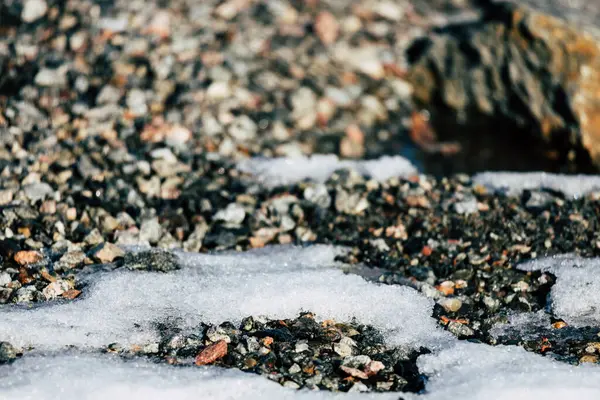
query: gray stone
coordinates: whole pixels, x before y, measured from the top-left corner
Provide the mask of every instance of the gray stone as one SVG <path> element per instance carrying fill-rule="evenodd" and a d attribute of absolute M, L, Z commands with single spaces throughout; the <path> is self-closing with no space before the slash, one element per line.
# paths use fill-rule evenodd
<path fill-rule="evenodd" d="M 245 218 L 246 214 L 244 208 L 240 205 L 236 203 L 230 203 L 226 208 L 217 212 L 213 218 L 217 221 L 223 221 L 226 225 L 237 226 L 241 225 Z"/>
<path fill-rule="evenodd" d="M 66 68 L 61 68 L 55 69 L 43 68 L 37 73 L 34 79 L 35 84 L 39 86 L 45 87 L 49 87 L 62 88 L 67 86 Z"/>
<path fill-rule="evenodd" d="M 331 197 L 328 192 L 327 187 L 323 184 L 316 184 L 305 189 L 303 194 L 305 199 L 313 203 L 319 207 L 324 208 L 328 208 L 331 204 Z"/>
<path fill-rule="evenodd" d="M 11 283 L 12 281 L 10 274 L 6 273 L 8 272 L 3 272 L 1 273 L 0 274 L 0 287 L 5 286 Z"/>
<path fill-rule="evenodd" d="M 6 342 L 0 342 L 0 365 L 8 363 L 13 361 L 17 358 L 18 354 L 18 352 L 10 343 Z"/>
<path fill-rule="evenodd" d="M 139 236 L 141 241 L 147 241 L 152 244 L 158 243 L 162 235 L 162 228 L 157 217 L 148 219 L 141 223 Z"/>
<path fill-rule="evenodd" d="M 23 190 L 24 194 L 33 202 L 41 200 L 54 193 L 54 191 L 50 185 L 44 182 L 40 182 L 38 183 L 33 183 L 24 187 Z"/>

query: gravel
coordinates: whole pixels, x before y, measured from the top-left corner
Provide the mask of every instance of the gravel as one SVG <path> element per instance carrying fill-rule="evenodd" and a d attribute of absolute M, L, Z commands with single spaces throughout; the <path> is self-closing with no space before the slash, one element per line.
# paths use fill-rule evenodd
<path fill-rule="evenodd" d="M 568 363 L 598 362 L 597 326 L 571 326 L 551 314 L 548 298 L 558 277 L 548 270 L 525 271 L 515 267 L 523 261 L 570 252 L 585 257 L 600 257 L 600 195 L 594 177 L 575 180 L 544 175 L 442 175 L 451 169 L 439 143 L 426 149 L 412 139 L 426 117 L 414 110 L 406 50 L 414 40 L 454 21 L 477 17 L 477 9 L 465 1 L 200 1 L 150 1 L 10 0 L 0 3 L 0 189 L 0 309 L 75 303 L 90 293 L 89 276 L 100 272 L 110 275 L 123 270 L 167 276 L 182 268 L 174 250 L 210 253 L 226 250 L 235 252 L 279 244 L 294 244 L 314 249 L 318 243 L 342 246 L 347 250 L 337 258 L 347 271 L 382 284 L 410 286 L 436 301 L 432 314 L 439 326 L 459 338 L 491 345 L 510 344 Z M 347 391 L 421 391 L 425 385 L 415 360 L 426 348 L 408 354 L 386 344 L 375 329 L 356 321 L 322 321 L 308 311 L 295 319 L 279 320 L 252 315 L 241 323 L 202 324 L 192 332 L 179 332 L 167 324 L 159 326 L 161 341 L 135 351 L 115 345 L 104 350 L 128 357 L 142 356 L 161 363 L 218 365 L 263 375 L 287 387 Z M 497 328 L 530 312 L 546 315 L 526 330 Z M 9 363 L 25 350 L 0 342 L 0 363 Z M 547 3 L 553 14 L 565 4 L 558 0 Z M 594 6 L 585 20 L 593 21 Z M 512 164 L 511 153 L 501 157 Z"/>

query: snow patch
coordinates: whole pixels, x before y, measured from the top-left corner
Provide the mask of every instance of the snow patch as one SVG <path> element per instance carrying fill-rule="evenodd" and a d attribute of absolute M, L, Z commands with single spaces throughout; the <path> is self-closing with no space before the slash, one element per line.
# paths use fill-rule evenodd
<path fill-rule="evenodd" d="M 404 178 L 418 174 L 416 167 L 408 159 L 398 156 L 385 156 L 375 160 L 363 160 L 359 161 L 347 160 L 340 160 L 336 155 L 314 155 L 310 157 L 256 158 L 246 159 L 238 164 L 238 169 L 243 172 L 255 175 L 256 179 L 264 185 L 270 187 L 292 184 L 309 179 L 321 183 L 326 181 L 337 169 L 353 169 L 363 175 L 379 181 L 384 181 L 393 177 L 399 177 Z"/>
<path fill-rule="evenodd" d="M 437 354 L 422 356 L 418 361 L 420 372 L 430 376 L 426 389 L 427 395 L 414 399 L 433 400 L 451 398 L 465 400 L 498 400 L 502 399 L 521 400 L 527 399 L 562 400 L 568 399 L 591 400 L 600 398 L 600 369 L 596 366 L 583 366 L 575 367 L 530 353 L 519 347 L 505 346 L 493 347 L 481 344 L 466 343 L 462 342 Z"/>
<path fill-rule="evenodd" d="M 5 400 L 102 400 L 106 399 L 121 400 L 162 400 L 166 399 L 181 400 L 213 399 L 217 400 L 254 399 L 323 399 L 342 398 L 346 400 L 359 399 L 397 399 L 398 394 L 377 395 L 349 394 L 337 395 L 326 392 L 295 391 L 283 387 L 260 376 L 243 372 L 212 367 L 177 367 L 153 364 L 143 360 L 125 361 L 114 356 L 101 356 L 85 355 L 65 355 L 44 357 L 36 356 L 26 356 L 11 365 L 0 366 L 0 397 Z"/>
<path fill-rule="evenodd" d="M 510 195 L 515 195 L 519 194 L 525 190 L 529 190 L 545 188 L 561 192 L 570 197 L 575 198 L 580 197 L 592 192 L 600 190 L 600 176 L 586 175 L 567 175 L 538 172 L 519 173 L 515 172 L 485 172 L 477 174 L 472 178 L 474 182 L 495 191 L 505 191 Z"/>
<path fill-rule="evenodd" d="M 551 290 L 551 306 L 553 313 L 575 327 L 580 327 L 600 324 L 600 258 L 584 258 L 573 255 L 561 255 L 530 261 L 520 265 L 516 268 L 526 271 L 537 271 L 550 272 L 558 278 Z"/>
<path fill-rule="evenodd" d="M 175 321 L 183 328 L 190 328 L 201 322 L 218 323 L 227 320 L 237 322 L 249 315 L 263 315 L 273 318 L 294 318 L 303 310 L 315 312 L 319 318 L 347 321 L 355 317 L 362 323 L 374 325 L 383 332 L 391 346 L 422 347 L 436 348 L 450 340 L 450 335 L 436 327 L 435 320 L 430 317 L 433 303 L 411 288 L 372 284 L 357 276 L 344 274 L 335 264 L 334 258 L 340 251 L 333 247 L 321 246 L 313 248 L 265 249 L 259 252 L 231 254 L 222 256 L 178 253 L 183 265 L 183 269 L 169 273 L 118 271 L 93 277 L 82 299 L 67 303 L 46 305 L 32 309 L 9 306 L 0 307 L 0 338 L 20 347 L 31 347 L 41 350 L 58 350 L 70 346 L 93 349 L 101 348 L 115 341 L 123 345 L 141 345 L 158 340 L 154 327 L 156 322 Z"/>

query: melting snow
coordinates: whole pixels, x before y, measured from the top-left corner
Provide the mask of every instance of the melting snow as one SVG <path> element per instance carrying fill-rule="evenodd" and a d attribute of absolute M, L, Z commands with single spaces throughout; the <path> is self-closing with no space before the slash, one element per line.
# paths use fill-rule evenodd
<path fill-rule="evenodd" d="M 477 174 L 473 177 L 473 181 L 478 184 L 485 186 L 492 190 L 503 190 L 510 194 L 518 194 L 525 190 L 545 188 L 561 192 L 568 196 L 573 198 L 583 196 L 591 192 L 600 191 L 600 176 L 584 175 L 565 175 L 540 172 L 516 173 L 518 172 L 485 172 Z"/>
<path fill-rule="evenodd" d="M 398 156 L 385 156 L 375 160 L 358 161 L 346 160 L 340 160 L 336 155 L 314 155 L 310 157 L 276 158 L 271 159 L 263 158 L 250 158 L 239 163 L 238 167 L 241 171 L 252 174 L 263 184 L 270 187 L 295 183 L 308 179 L 319 182 L 325 182 L 335 170 L 347 168 L 355 170 L 361 174 L 379 181 L 383 181 L 393 177 L 409 177 L 418 173 L 416 168 L 405 158 Z"/>
<path fill-rule="evenodd" d="M 422 397 L 423 400 L 451 399 L 474 400 L 495 400 L 506 399 L 515 400 L 534 399 L 555 400 L 590 400 L 600 398 L 600 370 L 597 366 L 591 367 L 581 366 L 575 367 L 530 353 L 519 347 L 505 346 L 492 347 L 487 345 L 462 342 L 437 354 L 422 356 L 418 361 L 419 370 L 431 377 L 426 386 L 428 395 Z"/>
<path fill-rule="evenodd" d="M 211 367 L 197 368 L 176 367 L 152 364 L 143 360 L 133 362 L 121 360 L 113 356 L 75 355 L 62 355 L 53 357 L 26 356 L 9 366 L 0 367 L 0 397 L 4 400 L 106 400 L 146 400 L 249 399 L 300 399 L 321 399 L 342 398 L 346 400 L 359 399 L 397 399 L 397 394 L 372 396 L 346 394 L 342 396 L 324 392 L 297 392 L 283 387 L 263 377 L 238 371 Z"/>
<path fill-rule="evenodd" d="M 0 338 L 19 346 L 31 346 L 36 349 L 10 365 L 0 366 L 0 398 L 5 399 L 190 399 L 203 398 L 220 400 L 241 398 L 298 399 L 360 398 L 397 399 L 399 394 L 341 394 L 289 390 L 260 376 L 212 367 L 178 367 L 152 364 L 143 360 L 127 361 L 111 356 L 86 353 L 85 349 L 94 351 L 110 343 L 139 344 L 157 339 L 152 323 L 175 318 L 182 327 L 191 327 L 201 321 L 217 323 L 227 320 L 237 321 L 248 315 L 264 315 L 274 318 L 295 317 L 301 309 L 315 311 L 320 318 L 348 320 L 354 317 L 383 331 L 389 344 L 413 347 L 426 346 L 435 352 L 418 359 L 420 371 L 429 377 L 424 395 L 402 393 L 403 398 L 413 400 L 463 399 L 600 399 L 600 368 L 595 366 L 574 367 L 527 352 L 517 347 L 494 347 L 457 341 L 438 329 L 431 315 L 433 302 L 407 287 L 376 285 L 353 275 L 344 275 L 334 259 L 341 249 L 327 246 L 314 246 L 307 248 L 277 247 L 246 253 L 211 255 L 178 253 L 184 268 L 167 274 L 123 271 L 93 276 L 84 298 L 68 303 L 56 303 L 30 309 L 13 306 L 0 307 Z M 552 291 L 553 311 L 573 323 L 599 322 L 596 310 L 600 300 L 600 275 L 595 273 L 600 261 L 564 256 L 530 262 L 520 267 L 525 270 L 545 270 L 557 274 L 558 280 Z M 547 319 L 542 313 L 513 318 L 515 327 Z M 71 344 L 79 348 L 65 351 Z"/>
<path fill-rule="evenodd" d="M 558 278 L 551 290 L 551 307 L 555 316 L 562 318 L 569 324 L 577 327 L 581 326 L 596 325 L 600 324 L 600 258 L 583 258 L 572 255 L 557 256 L 533 260 L 518 266 L 520 270 L 531 271 L 537 270 L 550 272 Z"/>
<path fill-rule="evenodd" d="M 345 274 L 335 266 L 334 258 L 339 251 L 333 247 L 319 246 L 302 249 L 276 249 L 233 255 L 206 255 L 179 253 L 184 269 L 166 274 L 160 273 L 120 271 L 98 276 L 87 290 L 84 298 L 70 303 L 47 305 L 29 310 L 15 307 L 0 307 L 0 338 L 20 347 L 29 346 L 43 350 L 56 350 L 71 345 L 84 348 L 99 348 L 115 342 L 125 345 L 146 343 L 158 339 L 152 325 L 167 319 L 175 320 L 184 328 L 190 328 L 201 322 L 219 323 L 226 320 L 239 321 L 248 315 L 263 315 L 273 318 L 294 318 L 303 310 L 310 310 L 323 319 L 351 320 L 354 316 L 363 323 L 372 324 L 385 333 L 391 345 L 435 347 L 449 338 L 448 334 L 438 329 L 431 315 L 432 302 L 411 288 L 371 284 L 357 276 Z"/>

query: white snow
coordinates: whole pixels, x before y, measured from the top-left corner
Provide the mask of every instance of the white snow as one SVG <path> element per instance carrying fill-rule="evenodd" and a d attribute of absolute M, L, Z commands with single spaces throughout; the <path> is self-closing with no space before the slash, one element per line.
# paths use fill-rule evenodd
<path fill-rule="evenodd" d="M 583 366 L 575 367 L 557 362 L 545 357 L 530 353 L 519 347 L 503 346 L 492 347 L 487 345 L 462 342 L 437 354 L 421 356 L 418 361 L 419 371 L 431 377 L 426 386 L 427 395 L 420 397 L 424 400 L 452 399 L 471 400 L 535 400 L 539 399 L 550 400 L 590 400 L 600 398 L 600 369 L 596 366 Z"/>
<path fill-rule="evenodd" d="M 557 280 L 551 290 L 551 308 L 555 316 L 562 318 L 571 325 L 578 326 L 598 325 L 600 321 L 600 258 L 584 258 L 573 255 L 563 255 L 533 260 L 518 266 L 520 270 L 531 271 L 537 270 L 550 272 L 556 276 Z"/>
<path fill-rule="evenodd" d="M 143 360 L 131 361 L 124 361 L 109 355 L 102 356 L 84 355 L 65 355 L 45 357 L 35 356 L 27 356 L 10 366 L 0 366 L 0 397 L 4 400 L 164 400 L 186 400 L 209 399 L 224 400 L 247 399 L 316 399 L 326 399 L 341 398 L 345 400 L 359 399 L 397 399 L 397 394 L 378 395 L 346 394 L 342 396 L 324 392 L 295 391 L 283 387 L 260 376 L 239 371 L 207 367 L 178 368 L 166 365 L 152 364 Z"/>
<path fill-rule="evenodd" d="M 541 329 L 549 329 L 551 326 L 551 320 L 550 315 L 543 310 L 536 312 L 516 312 L 508 316 L 506 323 L 496 323 L 490 331 L 490 335 L 495 338 L 498 338 L 509 333 L 517 333 L 522 340 L 539 340 L 540 338 L 539 333 Z"/>
<path fill-rule="evenodd" d="M 331 247 L 319 246 L 304 249 L 282 248 L 235 255 L 205 255 L 178 253 L 184 264 L 184 269 L 167 274 L 123 271 L 98 276 L 87 290 L 84 298 L 70 303 L 49 305 L 29 310 L 15 307 L 0 307 L 0 338 L 20 347 L 31 347 L 41 350 L 57 350 L 72 345 L 82 348 L 100 348 L 114 342 L 126 345 L 142 345 L 157 339 L 152 326 L 154 322 L 177 319 L 182 328 L 190 328 L 202 321 L 216 323 L 228 320 L 236 322 L 249 315 L 263 315 L 273 318 L 294 318 L 303 310 L 310 310 L 323 319 L 351 320 L 355 316 L 360 322 L 374 325 L 384 333 L 391 345 L 436 347 L 448 340 L 449 335 L 437 328 L 434 320 L 430 316 L 433 303 L 414 290 L 406 287 L 379 285 L 370 283 L 355 275 L 346 275 L 334 265 L 334 257 L 340 251 Z"/>
<path fill-rule="evenodd" d="M 269 158 L 252 158 L 241 161 L 237 166 L 240 171 L 255 175 L 256 179 L 264 185 L 271 187 L 295 183 L 308 179 L 318 182 L 325 182 L 335 170 L 349 168 L 378 181 L 384 181 L 393 177 L 408 177 L 418 174 L 417 169 L 405 158 L 398 156 L 385 156 L 375 160 L 363 160 L 359 161 L 347 160 L 340 160 L 336 155 L 314 155 L 310 157 Z"/>
<path fill-rule="evenodd" d="M 186 329 L 202 321 L 216 323 L 228 320 L 235 322 L 248 315 L 263 315 L 273 318 L 296 317 L 301 310 L 311 310 L 323 319 L 349 320 L 354 317 L 381 330 L 389 344 L 410 347 L 426 346 L 434 352 L 418 359 L 419 370 L 429 377 L 424 395 L 402 393 L 406 400 L 439 400 L 453 398 L 464 400 L 499 399 L 600 399 L 600 366 L 571 366 L 525 351 L 518 347 L 500 346 L 496 347 L 459 341 L 439 329 L 431 317 L 433 302 L 414 290 L 406 287 L 377 285 L 354 275 L 345 275 L 333 258 L 344 249 L 327 246 L 304 247 L 275 247 L 249 252 L 212 255 L 179 253 L 183 270 L 166 273 L 121 271 L 91 276 L 92 284 L 81 299 L 68 303 L 53 303 L 31 309 L 12 306 L 0 306 L 0 338 L 20 347 L 33 347 L 32 351 L 10 365 L 0 366 L 0 399 L 124 399 L 279 399 L 397 399 L 399 394 L 342 394 L 290 390 L 261 376 L 213 367 L 177 367 L 153 364 L 141 359 L 127 361 L 108 354 L 99 355 L 97 350 L 115 342 L 125 345 L 141 345 L 157 340 L 152 323 L 169 319 Z M 600 259 L 581 259 L 571 255 L 533 261 L 519 267 L 525 270 L 541 270 L 553 272 L 559 278 L 552 290 L 553 311 L 570 322 L 598 321 L 595 312 L 600 299 L 597 269 Z M 529 324 L 546 323 L 548 317 L 542 312 L 511 317 L 513 329 L 526 329 Z"/>
<path fill-rule="evenodd" d="M 595 175 L 568 175 L 539 172 L 529 172 L 525 173 L 511 172 L 485 172 L 477 174 L 473 177 L 473 181 L 492 190 L 505 190 L 509 195 L 520 194 L 523 190 L 528 190 L 544 188 L 562 192 L 566 195 L 574 198 L 582 196 L 595 191 L 600 191 L 600 176 Z"/>
<path fill-rule="evenodd" d="M 142 360 L 126 361 L 110 355 L 75 354 L 39 356 L 29 354 L 9 366 L 0 366 L 0 398 L 8 400 L 80 400 L 111 399 L 115 400 L 210 399 L 218 400 L 251 399 L 345 399 L 398 399 L 398 393 L 374 394 L 314 392 L 290 390 L 259 376 L 238 371 L 207 367 L 176 367 L 152 364 Z M 518 347 L 494 346 L 461 342 L 434 354 L 421 356 L 418 362 L 420 371 L 429 377 L 424 395 L 402 393 L 402 398 L 409 400 L 443 400 L 451 398 L 465 400 L 514 400 L 590 400 L 600 398 L 600 369 L 596 366 L 575 367 L 530 353 Z"/>

